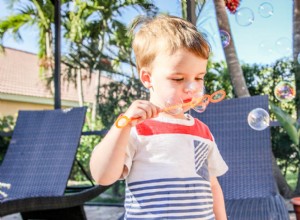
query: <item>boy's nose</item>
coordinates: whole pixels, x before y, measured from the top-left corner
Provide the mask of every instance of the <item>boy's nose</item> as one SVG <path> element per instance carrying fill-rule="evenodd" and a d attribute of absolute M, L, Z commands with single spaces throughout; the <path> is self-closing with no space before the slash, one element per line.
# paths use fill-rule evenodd
<path fill-rule="evenodd" d="M 187 93 L 192 94 L 197 91 L 197 87 L 198 87 L 197 83 L 193 82 L 190 82 L 186 83 L 186 84 L 184 88 L 184 92 Z"/>

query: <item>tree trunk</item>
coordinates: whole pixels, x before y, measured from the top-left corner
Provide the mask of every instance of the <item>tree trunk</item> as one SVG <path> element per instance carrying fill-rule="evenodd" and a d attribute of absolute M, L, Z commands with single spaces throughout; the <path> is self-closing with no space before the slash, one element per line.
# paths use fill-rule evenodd
<path fill-rule="evenodd" d="M 295 67 L 295 75 L 296 95 L 296 99 L 295 97 L 296 105 L 297 115 L 296 115 L 299 120 L 300 116 L 300 60 L 298 60 L 298 57 L 300 53 L 300 0 L 294 0 L 293 11 L 293 59 Z M 298 168 L 298 176 L 296 188 L 294 193 L 298 196 L 300 195 L 300 172 Z"/>
<path fill-rule="evenodd" d="M 95 90 L 93 106 L 92 111 L 92 120 L 93 128 L 91 129 L 94 129 L 94 125 L 95 123 L 98 110 L 98 105 L 100 90 L 100 86 L 101 80 L 100 82 L 101 76 L 101 72 L 99 69 L 99 72 L 94 73 L 97 74 L 95 85 Z"/>
<path fill-rule="evenodd" d="M 195 6 L 196 8 L 195 0 L 187 0 L 186 3 L 187 12 L 186 17 L 187 15 L 187 20 L 191 22 L 192 24 L 196 25 L 196 21 Z"/>
<path fill-rule="evenodd" d="M 273 174 L 277 184 L 277 186 L 281 195 L 285 198 L 291 198 L 293 195 L 292 189 L 291 189 L 289 185 L 288 185 L 286 180 L 282 174 L 280 169 L 277 164 L 276 159 L 272 153 L 272 162 Z"/>
<path fill-rule="evenodd" d="M 83 95 L 82 80 L 82 75 L 81 68 L 76 68 L 75 71 L 77 72 L 76 76 L 77 86 L 77 90 L 79 105 L 81 108 L 83 105 L 84 99 Z"/>
<path fill-rule="evenodd" d="M 46 41 L 45 39 L 46 47 L 46 77 L 51 77 L 54 71 L 53 60 L 53 53 L 54 55 L 52 48 L 53 44 L 51 43 L 53 42 L 52 35 L 51 31 L 47 31 L 45 35 Z"/>
<path fill-rule="evenodd" d="M 226 60 L 232 85 L 234 89 L 234 92 L 237 97 L 245 97 L 250 96 L 245 80 L 242 69 L 238 60 L 234 44 L 228 19 L 224 0 L 214 0 L 214 2 L 216 13 L 218 26 L 219 30 L 223 30 L 227 32 L 230 36 L 231 40 L 228 46 L 224 48 L 224 51 Z"/>
<path fill-rule="evenodd" d="M 300 61 L 297 60 L 298 56 L 300 53 L 300 0 L 294 0 L 293 11 L 293 58 L 295 65 L 296 69 L 295 67 L 296 73 L 295 71 L 296 91 L 296 100 L 297 114 L 297 118 L 300 118 L 300 62 L 299 64 Z"/>

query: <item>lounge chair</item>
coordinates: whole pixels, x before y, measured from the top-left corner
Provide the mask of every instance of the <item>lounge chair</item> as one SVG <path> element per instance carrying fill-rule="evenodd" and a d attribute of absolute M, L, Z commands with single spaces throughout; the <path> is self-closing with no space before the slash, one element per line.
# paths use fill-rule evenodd
<path fill-rule="evenodd" d="M 278 191 L 272 170 L 271 151 L 270 126 L 261 131 L 254 130 L 247 124 L 247 118 L 250 111 L 256 108 L 262 108 L 268 111 L 268 96 L 253 96 L 255 97 L 240 98 L 223 101 L 219 103 L 209 105 L 204 113 L 191 112 L 193 116 L 198 118 L 207 124 L 214 136 L 220 151 L 229 168 L 228 173 L 218 178 L 224 194 L 227 215 L 229 220 L 285 220 L 289 219 L 288 211 L 284 201 Z"/>
<path fill-rule="evenodd" d="M 20 212 L 23 219 L 68 219 L 72 220 L 83 219 L 87 219 L 82 205 L 87 201 L 97 196 L 109 187 L 93 186 L 79 192 L 73 193 L 65 193 L 67 183 L 75 158 L 80 139 L 86 112 L 86 108 L 72 108 L 74 109 L 60 110 L 28 111 L 20 111 L 10 144 L 0 168 L 0 182 L 11 184 L 10 189 L 3 189 L 8 197 L 0 196 L 0 217 L 10 214 Z"/>

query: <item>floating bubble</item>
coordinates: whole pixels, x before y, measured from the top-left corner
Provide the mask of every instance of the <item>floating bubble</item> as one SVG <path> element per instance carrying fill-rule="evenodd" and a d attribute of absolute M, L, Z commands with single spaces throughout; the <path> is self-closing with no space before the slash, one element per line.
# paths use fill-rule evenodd
<path fill-rule="evenodd" d="M 270 41 L 265 40 L 261 42 L 260 42 L 258 47 L 260 54 L 261 54 L 265 56 L 271 56 L 269 55 L 274 54 L 273 45 L 274 44 Z"/>
<path fill-rule="evenodd" d="M 270 119 L 269 115 L 267 111 L 261 108 L 255 108 L 248 114 L 248 118 L 247 118 L 249 126 L 253 129 L 259 131 L 266 129 L 269 125 L 270 121 Z"/>
<path fill-rule="evenodd" d="M 292 52 L 292 43 L 288 38 L 284 37 L 281 38 L 280 38 L 275 42 L 275 46 L 276 50 L 280 55 L 287 56 L 291 56 Z"/>
<path fill-rule="evenodd" d="M 277 99 L 281 101 L 288 102 L 295 98 L 295 92 L 296 92 L 295 88 L 292 83 L 285 81 L 281 81 L 283 82 L 278 83 L 275 88 L 274 90 L 274 94 Z"/>
<path fill-rule="evenodd" d="M 193 108 L 200 103 L 205 93 L 205 87 L 203 86 L 201 90 L 200 90 L 195 94 L 194 94 L 190 103 L 188 103 L 189 107 Z"/>
<path fill-rule="evenodd" d="M 165 101 L 165 108 L 164 106 L 163 111 L 171 115 L 177 115 L 183 113 L 183 104 L 182 99 L 178 98 L 170 98 Z"/>
<path fill-rule="evenodd" d="M 220 35 L 221 41 L 223 48 L 227 47 L 230 43 L 231 40 L 230 35 L 229 33 L 224 30 L 220 30 Z"/>
<path fill-rule="evenodd" d="M 241 8 L 235 13 L 235 17 L 237 24 L 239 24 L 241 26 L 247 26 L 251 25 L 254 21 L 254 14 L 252 10 L 248 8 L 244 7 L 245 8 Z"/>
<path fill-rule="evenodd" d="M 261 4 L 260 5 L 258 9 L 258 11 L 261 16 L 265 18 L 271 17 L 274 13 L 274 11 L 273 7 L 270 3 L 266 2 L 265 2 Z"/>
<path fill-rule="evenodd" d="M 206 109 L 210 101 L 210 95 L 205 94 L 204 96 L 203 94 L 203 96 L 199 98 L 199 100 L 196 105 L 195 104 L 193 108 L 196 112 L 200 113 L 204 112 Z"/>
<path fill-rule="evenodd" d="M 297 57 L 297 60 L 300 65 L 300 52 Z"/>

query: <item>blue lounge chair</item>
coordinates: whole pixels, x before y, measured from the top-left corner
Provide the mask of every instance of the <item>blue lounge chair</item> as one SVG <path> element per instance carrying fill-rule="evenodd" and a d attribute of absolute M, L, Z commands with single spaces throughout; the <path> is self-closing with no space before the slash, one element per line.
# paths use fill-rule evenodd
<path fill-rule="evenodd" d="M 289 216 L 285 203 L 278 191 L 272 170 L 271 151 L 270 126 L 261 131 L 254 130 L 248 125 L 247 118 L 250 111 L 256 108 L 264 108 L 268 113 L 268 96 L 255 96 L 250 97 L 227 100 L 214 104 L 210 104 L 204 113 L 191 112 L 193 116 L 198 118 L 207 124 L 210 128 L 214 136 L 220 151 L 229 168 L 228 173 L 218 178 L 224 193 L 227 215 L 229 220 L 288 220 Z"/>
<path fill-rule="evenodd" d="M 75 158 L 80 139 L 86 112 L 86 108 L 72 108 L 74 109 L 62 110 L 26 111 L 20 111 L 10 144 L 0 168 L 0 182 L 11 184 L 11 188 L 5 191 L 8 196 L 6 197 L 0 195 L 0 217 L 10 214 L 20 212 L 23 219 L 87 219 L 82 205 L 87 201 L 97 196 L 109 187 L 93 186 L 79 192 L 73 193 L 65 193 L 67 183 Z"/>

